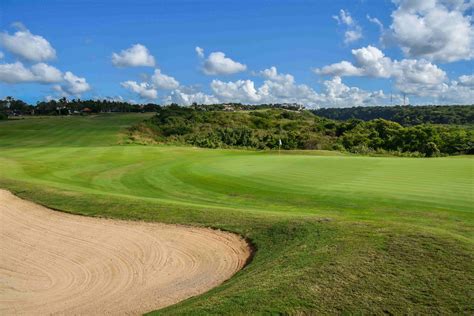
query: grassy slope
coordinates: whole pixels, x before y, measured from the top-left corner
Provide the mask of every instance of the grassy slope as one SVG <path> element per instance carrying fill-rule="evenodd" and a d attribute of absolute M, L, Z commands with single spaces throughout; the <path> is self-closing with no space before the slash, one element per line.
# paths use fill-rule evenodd
<path fill-rule="evenodd" d="M 369 313 L 433 313 L 473 312 L 474 269 L 471 263 L 474 258 L 473 173 L 473 160 L 468 157 L 430 159 L 384 158 L 266 153 L 249 151 L 209 150 L 178 147 L 120 145 L 120 129 L 143 118 L 142 114 L 65 118 L 48 118 L 0 122 L 0 186 L 8 188 L 22 196 L 58 209 L 81 214 L 211 226 L 240 233 L 252 240 L 258 249 L 253 262 L 225 284 L 209 292 L 162 311 L 169 313 L 192 313 L 301 312 L 308 311 L 330 313 L 347 311 Z"/>

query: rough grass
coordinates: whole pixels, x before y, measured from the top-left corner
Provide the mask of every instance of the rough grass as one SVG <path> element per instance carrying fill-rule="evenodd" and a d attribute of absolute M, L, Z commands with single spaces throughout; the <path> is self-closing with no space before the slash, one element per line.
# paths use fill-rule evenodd
<path fill-rule="evenodd" d="M 209 226 L 239 233 L 250 239 L 257 249 L 253 262 L 229 281 L 207 293 L 160 311 L 164 314 L 241 314 L 256 313 L 325 314 L 346 313 L 379 314 L 472 314 L 474 293 L 473 162 L 469 157 L 427 159 L 336 156 L 315 152 L 283 154 L 230 150 L 210 150 L 164 146 L 118 145 L 124 127 L 143 119 L 143 115 L 131 114 L 67 118 L 47 118 L 0 122 L 0 186 L 11 190 L 21 196 L 60 210 L 86 215 Z"/>

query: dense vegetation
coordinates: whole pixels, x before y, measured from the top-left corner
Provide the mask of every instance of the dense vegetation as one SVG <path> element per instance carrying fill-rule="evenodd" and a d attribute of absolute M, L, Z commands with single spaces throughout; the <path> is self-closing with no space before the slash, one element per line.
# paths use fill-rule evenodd
<path fill-rule="evenodd" d="M 128 102 L 117 100 L 109 100 L 105 99 L 101 100 L 83 100 L 77 99 L 67 100 L 65 97 L 58 100 L 42 101 L 33 106 L 21 100 L 18 100 L 11 97 L 8 97 L 0 101 L 0 113 L 8 114 L 13 116 L 20 115 L 66 115 L 84 113 L 123 112 L 150 112 L 155 111 L 159 106 L 151 103 L 147 104 L 132 104 Z"/>
<path fill-rule="evenodd" d="M 11 97 L 7 97 L 0 101 L 0 114 L 13 116 L 24 115 L 66 115 L 86 113 L 133 112 L 153 112 L 159 109 L 160 105 L 152 103 L 142 104 L 135 104 L 121 100 L 101 99 L 91 99 L 87 100 L 75 99 L 68 100 L 66 97 L 56 100 L 43 101 L 39 102 L 35 105 L 31 105 L 21 100 Z M 303 107 L 296 104 L 271 104 L 247 105 L 239 103 L 200 105 L 195 103 L 190 107 L 195 108 L 199 108 L 203 110 L 223 110 L 231 108 L 234 110 L 252 110 L 261 109 L 280 108 L 292 110 L 297 110 Z"/>
<path fill-rule="evenodd" d="M 9 189 L 20 196 L 56 209 L 83 215 L 214 227 L 238 233 L 250 239 L 258 249 L 251 263 L 229 280 L 208 292 L 157 312 L 158 315 L 307 315 L 383 315 L 472 315 L 474 286 L 474 225 L 472 188 L 473 158 L 469 156 L 420 159 L 389 157 L 364 157 L 317 151 L 282 151 L 281 156 L 269 151 L 207 149 L 170 146 L 141 146 L 123 144 L 121 140 L 126 128 L 152 116 L 152 114 L 131 113 L 39 118 L 34 117 L 0 122 L 0 187 Z"/>
<path fill-rule="evenodd" d="M 432 105 L 428 106 L 386 106 L 364 107 L 338 108 L 325 108 L 312 111 L 317 115 L 331 119 L 340 120 L 359 119 L 367 121 L 382 118 L 388 120 L 393 121 L 405 126 L 416 125 L 425 123 L 440 124 L 474 124 L 474 105 L 463 105 L 441 106 Z"/>
<path fill-rule="evenodd" d="M 39 102 L 34 106 L 10 97 L 0 100 L 0 120 L 5 120 L 10 115 L 57 115 L 88 114 L 110 112 L 157 112 L 156 116 L 148 121 L 131 128 L 131 139 L 138 142 L 149 141 L 163 143 L 188 144 L 206 148 L 221 148 L 286 149 L 317 149 L 347 151 L 360 154 L 385 153 L 416 156 L 436 156 L 474 153 L 474 106 L 428 106 L 360 107 L 341 109 L 324 109 L 308 111 L 296 104 L 274 104 L 246 105 L 238 103 L 205 105 L 194 104 L 189 107 L 181 107 L 175 104 L 163 107 L 152 103 L 141 105 L 115 100 L 98 100 L 62 99 Z"/>
<path fill-rule="evenodd" d="M 188 108 L 173 105 L 159 108 L 156 116 L 143 123 L 134 126 L 131 130 L 131 138 L 135 141 L 151 141 L 164 143 L 187 144 L 207 148 L 224 148 L 235 147 L 261 149 L 278 149 L 281 141 L 281 149 L 307 149 L 344 150 L 356 153 L 387 152 L 428 156 L 437 156 L 441 154 L 474 154 L 474 130 L 470 127 L 432 125 L 426 124 L 404 127 L 395 122 L 379 119 L 364 121 L 354 119 L 342 122 L 319 117 L 308 111 L 293 111 L 282 109 L 275 109 L 244 111 L 224 111 L 192 107 Z"/>

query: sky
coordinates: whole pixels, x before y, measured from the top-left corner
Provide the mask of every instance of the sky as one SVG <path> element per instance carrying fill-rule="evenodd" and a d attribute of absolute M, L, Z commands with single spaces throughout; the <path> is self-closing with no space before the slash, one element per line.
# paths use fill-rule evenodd
<path fill-rule="evenodd" d="M 209 1 L 146 1 L 142 0 L 128 1 L 56 1 L 2 0 L 0 4 L 0 98 L 11 96 L 35 104 L 39 101 L 62 98 L 111 99 L 140 103 L 177 104 L 236 102 L 251 104 L 272 103 L 297 103 L 310 107 L 339 107 L 402 104 L 474 104 L 474 35 L 473 20 L 474 0 L 375 0 Z"/>

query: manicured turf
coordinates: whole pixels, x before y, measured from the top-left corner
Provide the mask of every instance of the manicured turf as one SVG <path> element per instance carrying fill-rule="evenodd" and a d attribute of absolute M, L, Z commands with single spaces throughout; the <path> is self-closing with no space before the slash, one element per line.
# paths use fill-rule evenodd
<path fill-rule="evenodd" d="M 226 283 L 210 292 L 161 311 L 165 313 L 286 313 L 308 312 L 323 313 L 473 313 L 474 269 L 473 159 L 465 156 L 433 159 L 360 157 L 320 152 L 277 153 L 230 150 L 209 150 L 184 147 L 124 145 L 124 128 L 145 118 L 145 114 L 108 115 L 86 117 L 40 118 L 0 122 L 0 187 L 9 188 L 21 196 L 61 210 L 87 215 L 202 225 L 234 231 L 248 237 L 258 249 L 251 264 Z"/>

